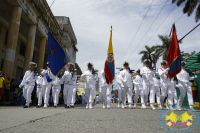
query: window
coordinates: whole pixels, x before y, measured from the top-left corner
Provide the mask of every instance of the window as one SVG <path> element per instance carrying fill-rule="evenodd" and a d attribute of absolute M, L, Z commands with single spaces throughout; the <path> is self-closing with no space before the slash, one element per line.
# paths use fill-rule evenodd
<path fill-rule="evenodd" d="M 26 46 L 22 43 L 21 42 L 20 49 L 20 55 L 25 56 Z"/>

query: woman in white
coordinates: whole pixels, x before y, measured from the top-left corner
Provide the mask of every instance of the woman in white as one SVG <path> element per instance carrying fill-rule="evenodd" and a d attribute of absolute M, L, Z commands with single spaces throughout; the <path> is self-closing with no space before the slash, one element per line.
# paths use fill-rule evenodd
<path fill-rule="evenodd" d="M 42 91 L 43 77 L 41 74 L 40 76 L 38 76 L 36 80 L 37 86 L 37 91 L 38 103 L 37 108 L 40 108 L 42 104 L 42 96 L 43 98 Z"/>

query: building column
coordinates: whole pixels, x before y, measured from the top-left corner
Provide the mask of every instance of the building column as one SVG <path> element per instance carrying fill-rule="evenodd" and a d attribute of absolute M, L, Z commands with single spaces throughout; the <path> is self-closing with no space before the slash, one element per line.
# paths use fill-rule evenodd
<path fill-rule="evenodd" d="M 38 53 L 38 61 L 37 70 L 40 71 L 40 69 L 43 69 L 44 61 L 45 52 L 46 44 L 46 39 L 47 38 L 44 37 L 40 38 L 40 45 Z"/>
<path fill-rule="evenodd" d="M 9 28 L 8 34 L 6 47 L 5 54 L 4 62 L 3 67 L 3 73 L 4 73 L 10 77 L 11 79 L 13 75 L 13 72 L 15 58 L 17 45 L 18 37 L 20 22 L 21 18 L 22 8 L 18 6 L 14 6 L 12 10 L 11 18 Z"/>
<path fill-rule="evenodd" d="M 24 65 L 23 72 L 27 71 L 29 68 L 29 62 L 31 62 L 33 57 L 34 46 L 35 42 L 36 29 L 36 25 L 30 25 L 28 33 L 27 43 L 26 45 L 26 49 L 24 61 Z"/>

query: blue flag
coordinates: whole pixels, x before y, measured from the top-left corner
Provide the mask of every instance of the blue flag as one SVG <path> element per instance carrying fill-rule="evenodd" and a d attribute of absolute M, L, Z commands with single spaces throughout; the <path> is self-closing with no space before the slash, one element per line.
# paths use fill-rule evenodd
<path fill-rule="evenodd" d="M 68 59 L 67 61 L 67 57 L 62 47 L 61 46 L 54 37 L 50 31 L 48 33 L 48 49 L 47 47 L 48 51 L 47 51 L 49 66 L 50 68 L 52 73 L 55 75 L 57 75 L 60 70 L 66 65 L 67 65 Z"/>

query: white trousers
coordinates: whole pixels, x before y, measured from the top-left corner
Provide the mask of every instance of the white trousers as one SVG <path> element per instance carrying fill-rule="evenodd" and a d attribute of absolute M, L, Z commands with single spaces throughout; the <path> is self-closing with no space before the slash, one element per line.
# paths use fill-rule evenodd
<path fill-rule="evenodd" d="M 154 104 L 155 102 L 155 92 L 154 88 L 155 88 L 153 84 L 150 85 L 146 86 L 148 85 L 143 85 L 143 87 L 142 94 L 144 98 L 141 98 L 141 102 L 142 104 L 147 103 L 148 99 L 149 92 L 150 94 L 149 99 L 151 104 Z"/>
<path fill-rule="evenodd" d="M 161 104 L 160 99 L 161 95 L 160 97 L 160 88 L 157 86 L 155 86 L 155 92 L 157 103 L 159 106 Z"/>
<path fill-rule="evenodd" d="M 174 88 L 173 92 L 173 96 L 174 104 L 177 105 L 178 105 L 178 103 L 177 92 L 175 88 Z"/>
<path fill-rule="evenodd" d="M 25 85 L 23 89 L 23 95 L 26 100 L 26 106 L 30 106 L 29 105 L 31 102 L 31 94 L 34 88 L 34 86 L 26 85 Z"/>
<path fill-rule="evenodd" d="M 72 102 L 73 88 L 74 86 L 73 85 L 65 84 L 64 85 L 63 95 L 64 97 L 64 103 L 68 105 L 66 106 L 70 106 L 70 105 Z"/>
<path fill-rule="evenodd" d="M 58 87 L 52 87 L 52 95 L 54 104 L 58 104 L 59 96 L 61 88 L 60 86 Z"/>
<path fill-rule="evenodd" d="M 191 107 L 192 106 L 193 106 L 194 101 L 193 100 L 193 96 L 191 86 L 190 86 L 187 84 L 183 85 L 185 86 L 179 86 L 180 94 L 179 101 L 178 99 L 178 103 L 180 106 L 183 102 L 186 92 L 187 90 L 188 102 Z"/>
<path fill-rule="evenodd" d="M 130 87 L 122 87 L 122 93 L 121 98 L 122 96 L 122 102 L 126 102 L 126 93 L 128 96 L 128 103 L 131 104 L 132 104 L 133 100 L 132 99 L 132 89 L 134 88 Z"/>
<path fill-rule="evenodd" d="M 167 100 L 167 105 L 169 106 L 173 106 L 173 90 L 174 90 L 173 86 L 165 86 L 161 85 L 161 96 L 160 100 L 162 105 L 164 104 L 164 100 L 166 96 L 167 95 L 168 95 Z"/>
<path fill-rule="evenodd" d="M 76 94 L 76 90 L 77 90 L 76 86 L 74 87 L 73 88 L 72 96 L 71 103 L 72 104 L 73 104 L 74 106 Z"/>
<path fill-rule="evenodd" d="M 53 84 L 49 84 L 47 85 L 43 85 L 43 86 L 42 90 L 44 99 L 44 103 L 47 104 L 49 103 L 50 92 L 52 85 Z"/>
<path fill-rule="evenodd" d="M 109 85 L 105 87 L 101 87 L 101 93 L 103 102 L 106 106 L 107 102 L 109 105 L 111 102 L 111 94 L 112 88 L 112 84 Z"/>
<path fill-rule="evenodd" d="M 43 93 L 42 95 L 43 91 L 42 93 L 42 87 L 37 87 L 37 91 L 38 105 L 41 106 L 42 105 L 42 101 Z"/>
<path fill-rule="evenodd" d="M 118 84 L 118 102 L 122 102 L 122 96 L 121 98 L 122 93 L 122 89 L 120 84 Z"/>
<path fill-rule="evenodd" d="M 95 86 L 92 88 L 85 88 L 85 97 L 87 104 L 95 102 L 94 101 L 94 96 Z"/>
<path fill-rule="evenodd" d="M 135 90 L 135 92 L 134 103 L 137 104 L 138 100 L 139 93 L 141 95 L 141 99 L 144 99 L 143 95 L 141 94 L 142 90 Z"/>

